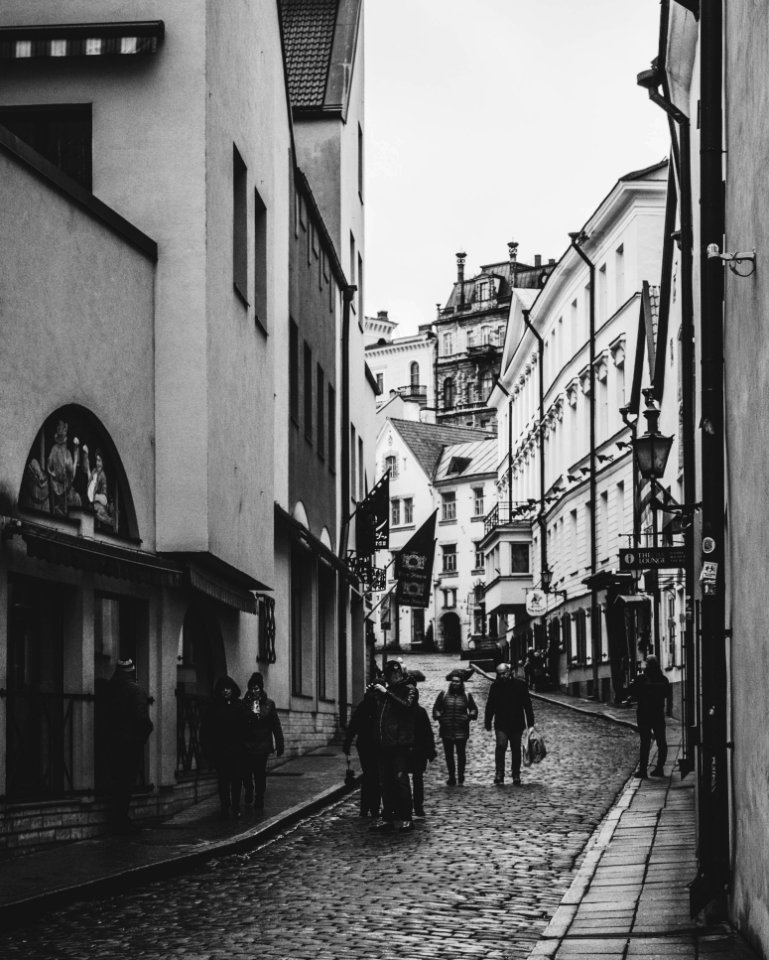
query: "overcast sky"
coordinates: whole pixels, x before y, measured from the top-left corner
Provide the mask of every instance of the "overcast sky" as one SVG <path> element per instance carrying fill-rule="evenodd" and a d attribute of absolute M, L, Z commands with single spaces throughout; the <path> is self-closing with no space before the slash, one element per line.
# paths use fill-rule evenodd
<path fill-rule="evenodd" d="M 385 309 L 399 324 L 396 336 L 415 332 L 417 324 L 434 319 L 436 302 L 445 303 L 456 275 L 455 252 L 466 250 L 468 277 L 484 264 L 507 259 L 507 240 L 519 241 L 519 260 L 560 258 L 568 243 L 568 232 L 580 228 L 621 175 L 661 160 L 669 152 L 665 116 L 636 84 L 636 74 L 647 67 L 657 52 L 660 8 L 658 0 L 366 0 L 366 239 L 365 308 L 368 316 Z"/>

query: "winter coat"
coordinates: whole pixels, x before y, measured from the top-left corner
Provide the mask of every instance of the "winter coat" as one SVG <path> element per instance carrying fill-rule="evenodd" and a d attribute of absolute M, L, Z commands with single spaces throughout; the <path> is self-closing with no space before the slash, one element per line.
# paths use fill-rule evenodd
<path fill-rule="evenodd" d="M 372 751 L 376 749 L 376 733 L 377 711 L 376 701 L 373 695 L 367 694 L 354 710 L 350 719 L 343 743 L 343 752 L 349 754 L 353 741 L 355 741 L 359 751 L 363 753 Z"/>
<path fill-rule="evenodd" d="M 671 703 L 671 684 L 667 677 L 661 674 L 657 677 L 642 675 L 638 676 L 630 686 L 631 695 L 637 700 L 637 718 L 639 723 L 650 723 L 664 721 L 666 709 L 666 702 Z"/>
<path fill-rule="evenodd" d="M 426 710 L 418 704 L 415 709 L 414 726 L 414 744 L 413 748 L 414 758 L 414 764 L 417 769 L 424 770 L 427 761 L 435 761 L 437 754 L 433 728 Z"/>
<path fill-rule="evenodd" d="M 534 725 L 534 715 L 528 688 L 524 682 L 516 678 L 504 679 L 498 677 L 491 685 L 485 711 L 485 728 L 490 730 L 494 720 L 494 728 L 509 733 L 515 730 L 523 730 L 526 725 L 530 726 Z"/>
<path fill-rule="evenodd" d="M 245 727 L 239 687 L 230 677 L 223 677 L 218 680 L 215 686 L 214 694 L 203 727 L 203 740 L 207 753 L 215 765 L 240 758 L 243 752 Z M 225 699 L 222 692 L 226 685 L 231 686 L 235 692 L 230 700 Z"/>
<path fill-rule="evenodd" d="M 104 710 L 107 727 L 107 748 L 123 752 L 145 744 L 153 729 L 153 725 L 149 717 L 149 698 L 137 682 L 125 671 L 117 670 L 107 683 L 107 692 L 104 705 Z"/>
<path fill-rule="evenodd" d="M 377 745 L 383 747 L 412 747 L 414 742 L 415 707 L 416 703 L 416 686 L 406 678 L 387 688 L 386 693 L 376 692 L 376 716 L 375 737 Z"/>
<path fill-rule="evenodd" d="M 282 755 L 284 748 L 284 738 L 281 724 L 275 703 L 261 690 L 256 688 L 248 690 L 242 702 L 242 707 L 244 722 L 244 748 L 247 756 L 265 755 L 277 751 L 278 755 Z"/>
<path fill-rule="evenodd" d="M 439 722 L 439 732 L 442 739 L 455 741 L 468 739 L 470 732 L 470 721 L 477 719 L 478 709 L 472 696 L 469 692 L 465 692 L 463 683 L 460 691 L 455 693 L 450 689 L 440 692 L 436 699 L 433 709 L 433 718 Z"/>

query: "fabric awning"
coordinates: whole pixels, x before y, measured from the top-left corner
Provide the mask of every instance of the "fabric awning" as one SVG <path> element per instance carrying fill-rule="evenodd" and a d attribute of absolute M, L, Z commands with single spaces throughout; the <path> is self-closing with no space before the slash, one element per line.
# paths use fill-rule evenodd
<path fill-rule="evenodd" d="M 50 562 L 116 578 L 160 586 L 181 587 L 183 580 L 181 566 L 141 550 L 124 547 L 103 541 L 67 534 L 57 529 L 23 523 L 20 532 L 26 546 L 28 556 Z"/>
<path fill-rule="evenodd" d="M 22 60 L 42 58 L 66 58 L 92 56 L 132 56 L 155 53 L 164 36 L 164 24 L 162 20 L 142 21 L 12 26 L 0 28 L 0 60 Z"/>
<path fill-rule="evenodd" d="M 257 600 L 253 593 L 249 590 L 224 579 L 212 571 L 190 563 L 187 570 L 190 585 L 195 589 L 221 602 L 247 613 L 256 614 L 257 610 Z"/>
<path fill-rule="evenodd" d="M 627 604 L 634 604 L 645 602 L 651 599 L 649 594 L 641 593 L 643 594 L 621 595 L 616 596 L 616 601 L 621 601 Z"/>

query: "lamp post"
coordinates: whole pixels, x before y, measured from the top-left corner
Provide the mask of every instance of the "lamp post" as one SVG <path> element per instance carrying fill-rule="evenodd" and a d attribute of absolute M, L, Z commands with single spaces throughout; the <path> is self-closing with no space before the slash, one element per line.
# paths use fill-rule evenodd
<path fill-rule="evenodd" d="M 654 482 L 658 480 L 664 476 L 668 458 L 673 441 L 673 436 L 662 435 L 659 431 L 658 424 L 661 411 L 656 407 L 653 387 L 642 390 L 647 406 L 642 415 L 647 419 L 647 428 L 645 433 L 634 438 L 633 445 L 636 462 L 641 476 Z"/>

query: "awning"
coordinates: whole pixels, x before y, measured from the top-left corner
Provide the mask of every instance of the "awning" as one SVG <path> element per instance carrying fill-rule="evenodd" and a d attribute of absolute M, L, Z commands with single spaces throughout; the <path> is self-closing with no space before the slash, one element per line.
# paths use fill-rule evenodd
<path fill-rule="evenodd" d="M 152 585 L 177 587 L 182 585 L 182 568 L 175 563 L 137 549 L 119 546 L 103 541 L 67 534 L 53 528 L 22 523 L 20 533 L 26 545 L 28 556 L 64 566 L 68 566 L 98 574 Z"/>
<path fill-rule="evenodd" d="M 651 598 L 649 594 L 641 593 L 642 594 L 622 595 L 624 594 L 617 595 L 615 602 L 620 601 L 624 602 L 626 604 L 634 604 L 643 603 L 650 600 Z"/>
<path fill-rule="evenodd" d="M 189 583 L 195 589 L 221 602 L 247 613 L 256 614 L 257 610 L 257 600 L 253 593 L 221 578 L 211 571 L 192 564 L 187 567 Z"/>
<path fill-rule="evenodd" d="M 144 21 L 35 25 L 15 26 L 0 28 L 0 60 L 24 60 L 38 58 L 66 58 L 90 56 L 131 56 L 155 53 L 164 36 L 164 24 L 162 20 Z"/>

